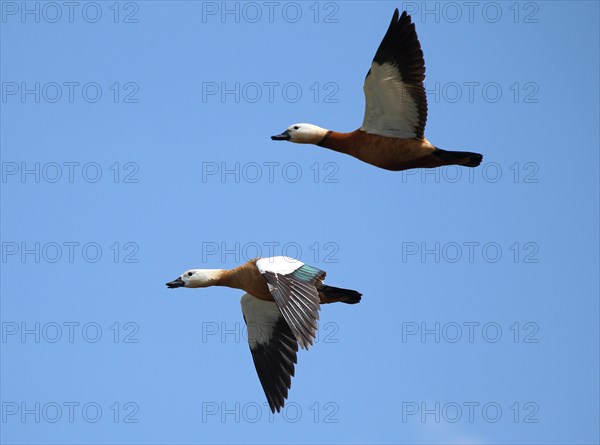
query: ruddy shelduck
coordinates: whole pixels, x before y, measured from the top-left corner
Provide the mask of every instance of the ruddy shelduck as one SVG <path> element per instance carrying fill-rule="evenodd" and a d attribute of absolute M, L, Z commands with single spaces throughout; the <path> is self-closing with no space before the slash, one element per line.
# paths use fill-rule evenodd
<path fill-rule="evenodd" d="M 257 373 L 272 412 L 279 412 L 284 405 L 291 385 L 291 378 L 294 374 L 297 361 L 298 344 L 307 350 L 314 342 L 319 316 L 320 304 L 339 302 L 354 304 L 361 300 L 361 294 L 356 291 L 328 286 L 323 283 L 326 273 L 319 269 L 292 258 L 279 256 L 268 258 L 256 258 L 232 270 L 216 269 L 190 269 L 173 281 L 166 283 L 169 288 L 187 287 L 196 288 L 215 286 L 223 286 L 240 289 L 246 292 L 241 298 L 242 313 L 247 326 L 249 345 Z"/>
<path fill-rule="evenodd" d="M 475 167 L 481 164 L 482 155 L 477 153 L 448 151 L 436 147 L 425 138 L 424 133 L 427 116 L 427 101 L 424 87 L 425 69 L 423 54 L 414 26 L 409 15 L 404 11 L 401 16 L 396 8 L 389 27 L 377 51 L 364 83 L 366 106 L 362 127 L 350 133 L 342 133 L 325 129 L 312 124 L 300 123 L 292 125 L 284 132 L 270 138 L 305 144 L 313 144 L 352 156 L 362 161 L 383 169 L 397 171 L 415 168 L 431 168 L 449 165 Z"/>

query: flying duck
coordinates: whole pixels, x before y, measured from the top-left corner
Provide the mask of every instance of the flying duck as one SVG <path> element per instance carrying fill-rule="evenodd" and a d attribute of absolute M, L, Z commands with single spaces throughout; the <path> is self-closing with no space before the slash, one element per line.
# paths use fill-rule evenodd
<path fill-rule="evenodd" d="M 409 15 L 404 11 L 400 17 L 396 8 L 389 27 L 375 55 L 363 87 L 366 100 L 364 119 L 361 127 L 353 132 L 343 133 L 332 131 L 307 123 L 293 124 L 282 133 L 271 137 L 272 140 L 282 140 L 306 144 L 313 144 L 347 154 L 367 163 L 386 170 L 398 171 L 415 168 L 432 168 L 447 165 L 456 165 L 475 167 L 481 164 L 482 155 L 477 153 L 448 151 L 435 147 L 425 138 L 424 133 L 427 116 L 427 101 L 423 83 L 425 76 L 425 68 L 423 54 L 414 26 Z"/>
<path fill-rule="evenodd" d="M 303 349 L 309 349 L 315 338 L 319 316 L 320 304 L 339 302 L 354 304 L 359 303 L 362 294 L 356 291 L 328 286 L 323 284 L 326 272 L 289 257 L 278 256 L 269 258 L 256 258 L 232 270 L 216 269 L 190 269 L 173 281 L 166 283 L 169 288 L 187 287 L 196 288 L 215 286 L 223 286 L 240 289 L 246 292 L 241 298 L 242 315 L 247 326 L 249 346 L 257 373 L 272 412 L 280 412 L 288 395 L 297 360 L 298 343 Z"/>

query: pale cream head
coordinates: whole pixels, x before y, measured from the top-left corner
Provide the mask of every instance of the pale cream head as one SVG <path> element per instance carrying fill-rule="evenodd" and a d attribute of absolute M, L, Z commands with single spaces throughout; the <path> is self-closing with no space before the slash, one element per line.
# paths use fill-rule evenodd
<path fill-rule="evenodd" d="M 223 273 L 223 270 L 217 269 L 192 269 L 185 272 L 179 277 L 176 280 L 166 283 L 167 287 L 172 288 L 182 287 L 195 288 L 209 287 L 215 285 Z"/>
<path fill-rule="evenodd" d="M 310 144 L 318 144 L 324 139 L 328 132 L 328 130 L 309 123 L 298 123 L 292 125 L 279 135 L 273 136 L 270 138 L 273 140 L 284 140 L 297 143 Z"/>

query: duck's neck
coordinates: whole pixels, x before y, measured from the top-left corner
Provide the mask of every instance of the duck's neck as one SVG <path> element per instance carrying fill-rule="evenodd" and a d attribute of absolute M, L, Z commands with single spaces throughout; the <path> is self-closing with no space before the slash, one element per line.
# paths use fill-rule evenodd
<path fill-rule="evenodd" d="M 230 272 L 232 271 L 225 269 L 214 269 L 212 272 L 214 273 L 214 277 L 212 281 L 212 286 L 224 286 L 231 287 L 233 286 L 229 286 L 230 278 Z"/>
<path fill-rule="evenodd" d="M 218 277 L 214 285 L 228 287 L 238 289 L 244 289 L 245 279 L 244 266 L 240 266 L 230 270 L 220 269 L 218 271 Z"/>
<path fill-rule="evenodd" d="M 221 281 L 228 271 L 224 269 L 203 269 L 202 274 L 204 275 L 203 279 L 203 283 L 201 287 L 205 287 L 218 286 Z"/>
<path fill-rule="evenodd" d="M 353 137 L 355 132 L 346 133 L 342 133 L 334 131 L 329 131 L 323 139 L 316 145 L 326 148 L 339 152 L 349 154 L 353 154 Z"/>

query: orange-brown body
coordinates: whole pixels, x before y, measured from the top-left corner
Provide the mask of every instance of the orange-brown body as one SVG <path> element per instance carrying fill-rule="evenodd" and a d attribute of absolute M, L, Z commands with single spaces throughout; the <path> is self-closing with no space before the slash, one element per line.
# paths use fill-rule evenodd
<path fill-rule="evenodd" d="M 359 129 L 349 133 L 330 131 L 318 145 L 339 152 L 347 154 L 367 163 L 386 170 L 397 171 L 415 168 L 432 168 L 445 165 L 460 164 L 461 159 L 445 159 L 435 154 L 437 149 L 426 139 L 405 139 L 388 137 L 367 133 Z"/>

